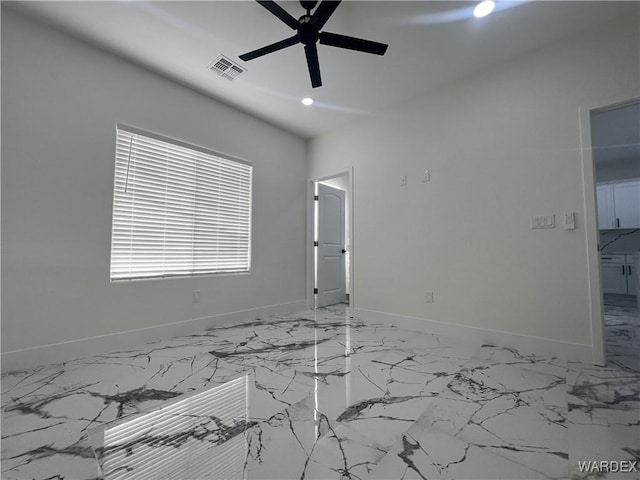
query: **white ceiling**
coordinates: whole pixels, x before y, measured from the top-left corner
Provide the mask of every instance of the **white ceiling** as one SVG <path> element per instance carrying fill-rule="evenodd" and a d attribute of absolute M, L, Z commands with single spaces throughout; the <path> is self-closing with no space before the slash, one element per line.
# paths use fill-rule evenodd
<path fill-rule="evenodd" d="M 585 1 L 499 2 L 496 12 L 482 20 L 470 15 L 475 2 L 457 1 L 346 1 L 341 4 L 323 30 L 379 41 L 390 45 L 384 58 L 326 46 L 319 46 L 323 87 L 311 89 L 303 48 L 299 45 L 247 62 L 239 62 L 239 55 L 292 35 L 292 31 L 254 1 L 195 1 L 11 2 L 11 8 L 36 16 L 71 33 L 211 96 L 305 137 L 311 137 L 339 127 L 362 116 L 405 102 L 429 90 L 473 72 L 488 68 L 577 31 L 626 13 L 636 7 L 635 2 Z M 247 67 L 248 72 L 232 82 L 214 74 L 206 68 L 221 53 Z M 297 1 L 280 1 L 281 5 L 297 19 L 304 11 Z M 310 95 L 317 100 L 313 107 L 302 107 L 299 99 Z"/>

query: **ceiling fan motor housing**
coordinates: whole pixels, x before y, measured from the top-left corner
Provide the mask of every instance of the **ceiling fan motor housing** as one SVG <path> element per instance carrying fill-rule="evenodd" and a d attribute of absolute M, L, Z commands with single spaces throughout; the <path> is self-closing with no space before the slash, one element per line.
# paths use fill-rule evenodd
<path fill-rule="evenodd" d="M 311 16 L 305 15 L 299 19 L 299 26 L 297 36 L 301 43 L 305 45 L 310 45 L 314 44 L 318 41 L 319 35 L 318 29 L 312 24 L 311 20 Z"/>

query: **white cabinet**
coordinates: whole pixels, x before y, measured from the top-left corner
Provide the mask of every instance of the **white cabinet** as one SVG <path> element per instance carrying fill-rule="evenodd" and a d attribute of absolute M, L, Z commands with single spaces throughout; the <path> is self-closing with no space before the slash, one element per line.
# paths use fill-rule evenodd
<path fill-rule="evenodd" d="M 597 193 L 598 223 L 599 229 L 603 230 L 612 229 L 623 229 L 640 228 L 640 179 L 598 184 L 596 189 Z"/>
<path fill-rule="evenodd" d="M 638 290 L 637 284 L 638 278 L 637 272 L 635 270 L 637 266 L 633 255 L 626 254 L 626 259 L 627 286 L 627 293 L 631 295 L 636 295 Z"/>
<path fill-rule="evenodd" d="M 602 282 L 602 287 L 603 293 L 623 294 L 627 294 L 626 256 L 624 255 L 602 255 L 601 258 Z"/>
<path fill-rule="evenodd" d="M 597 201 L 598 223 L 600 230 L 606 230 L 615 228 L 614 225 L 614 213 L 613 184 L 598 184 L 596 189 L 597 193 Z"/>
<path fill-rule="evenodd" d="M 637 289 L 637 276 L 635 271 L 636 267 L 633 254 L 601 254 L 602 287 L 603 293 L 622 294 L 636 295 Z"/>
<path fill-rule="evenodd" d="M 633 181 L 613 183 L 614 210 L 616 223 L 616 228 L 640 228 L 640 180 Z"/>

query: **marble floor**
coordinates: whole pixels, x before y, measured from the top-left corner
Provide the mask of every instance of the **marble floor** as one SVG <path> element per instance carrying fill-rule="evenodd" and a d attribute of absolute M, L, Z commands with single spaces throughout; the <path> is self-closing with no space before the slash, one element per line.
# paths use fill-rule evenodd
<path fill-rule="evenodd" d="M 640 316 L 634 307 L 610 302 L 606 305 L 608 367 L 595 367 L 508 349 L 406 330 L 364 318 L 352 318 L 344 306 L 250 321 L 236 326 L 213 328 L 204 333 L 143 345 L 138 348 L 2 375 L 2 479 L 329 479 L 551 479 L 640 478 L 640 416 Z M 636 472 L 602 472 L 601 464 L 588 463 L 591 472 L 579 471 L 582 463 L 600 461 L 622 462 L 606 465 Z"/>

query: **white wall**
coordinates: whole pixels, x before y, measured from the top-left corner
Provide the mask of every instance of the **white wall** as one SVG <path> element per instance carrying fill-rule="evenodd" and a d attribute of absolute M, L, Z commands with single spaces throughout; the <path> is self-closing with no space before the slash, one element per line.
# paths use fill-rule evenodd
<path fill-rule="evenodd" d="M 344 173 L 344 175 L 324 180 L 317 182 L 346 192 L 349 190 L 348 179 L 348 175 Z"/>
<path fill-rule="evenodd" d="M 305 300 L 306 141 L 40 24 L 3 7 L 2 20 L 2 352 L 148 327 L 269 305 Z M 252 274 L 246 275 L 128 282 L 109 284 L 109 261 L 115 134 L 118 121 L 252 161 L 254 166 Z M 201 304 L 192 304 L 191 291 L 201 290 Z M 225 80 L 212 75 L 212 82 Z"/>
<path fill-rule="evenodd" d="M 625 18 L 535 51 L 494 69 L 437 90 L 392 111 L 378 114 L 357 124 L 316 138 L 310 143 L 310 179 L 354 167 L 354 287 L 356 307 L 467 326 L 584 345 L 590 345 L 589 298 L 579 123 L 579 108 L 607 98 L 637 97 L 639 89 L 638 18 Z M 577 230 L 529 230 L 530 215 L 557 215 L 565 211 L 577 212 Z M 424 291 L 434 290 L 434 304 L 424 303 Z M 430 168 L 432 181 L 422 184 L 422 171 Z M 400 187 L 400 177 L 408 175 L 408 186 Z"/>

